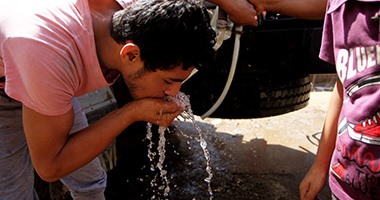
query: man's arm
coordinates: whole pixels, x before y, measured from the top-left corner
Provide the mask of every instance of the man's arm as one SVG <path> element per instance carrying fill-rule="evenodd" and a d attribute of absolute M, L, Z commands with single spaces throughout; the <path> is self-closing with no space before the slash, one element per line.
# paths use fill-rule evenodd
<path fill-rule="evenodd" d="M 74 115 L 72 110 L 60 116 L 49 116 L 43 115 L 23 105 L 23 120 L 24 128 L 32 161 L 37 172 L 45 181 L 54 181 L 80 168 L 95 158 L 104 151 L 122 131 L 135 121 L 147 121 L 162 126 L 168 126 L 181 111 L 175 102 L 169 102 L 157 99 L 141 99 L 127 104 L 121 108 L 112 112 L 105 117 L 89 127 L 73 134 L 69 135 L 73 122 Z"/>
<path fill-rule="evenodd" d="M 247 0 L 256 6 L 263 7 L 265 11 L 277 13 L 288 16 L 304 19 L 323 19 L 326 9 L 327 0 Z"/>
<path fill-rule="evenodd" d="M 238 25 L 243 25 L 256 26 L 257 24 L 257 15 L 263 10 L 259 7 L 256 7 L 251 4 L 248 0 L 209 0 L 209 2 L 216 4 L 226 12 L 234 23 Z"/>
<path fill-rule="evenodd" d="M 279 13 L 283 15 L 289 16 L 302 19 L 323 19 L 325 13 L 327 0 L 237 0 L 233 1 L 229 0 L 209 0 L 209 1 L 218 5 L 225 11 L 228 13 L 232 21 L 238 25 L 249 25 L 253 26 L 257 25 L 257 15 L 263 12 L 264 10 L 270 12 Z"/>
<path fill-rule="evenodd" d="M 316 157 L 313 164 L 304 178 L 299 187 L 301 200 L 313 200 L 323 187 L 328 176 L 328 172 L 333 151 L 335 147 L 335 141 L 337 136 L 338 122 L 343 100 L 343 90 L 342 85 L 339 80 L 338 80 L 331 97 L 323 129 L 318 148 Z"/>

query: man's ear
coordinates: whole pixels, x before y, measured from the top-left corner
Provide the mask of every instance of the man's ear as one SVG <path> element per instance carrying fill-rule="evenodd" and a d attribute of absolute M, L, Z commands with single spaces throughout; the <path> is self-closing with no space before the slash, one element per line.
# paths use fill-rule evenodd
<path fill-rule="evenodd" d="M 127 40 L 127 42 L 122 48 L 120 52 L 120 55 L 124 63 L 125 62 L 133 62 L 137 59 L 140 58 L 140 50 L 138 46 L 132 42 L 128 42 Z"/>

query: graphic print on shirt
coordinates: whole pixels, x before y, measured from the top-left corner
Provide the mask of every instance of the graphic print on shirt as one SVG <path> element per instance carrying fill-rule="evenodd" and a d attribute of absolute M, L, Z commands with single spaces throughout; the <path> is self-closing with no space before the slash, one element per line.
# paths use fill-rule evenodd
<path fill-rule="evenodd" d="M 380 113 L 376 112 L 375 114 L 361 123 L 359 124 L 353 124 L 349 123 L 348 126 L 347 130 L 349 135 L 352 139 L 360 141 L 364 143 L 371 144 L 380 145 L 380 125 L 379 127 L 380 119 Z"/>
<path fill-rule="evenodd" d="M 371 68 L 380 64 L 380 45 L 374 45 L 376 46 L 363 47 L 359 47 L 348 49 L 340 49 L 338 52 L 337 62 L 336 66 L 338 74 L 342 83 L 352 78 L 358 74 L 365 71 L 367 69 Z M 360 123 L 356 124 L 348 122 L 348 132 L 351 138 L 369 144 L 380 144 L 380 114 L 378 110 L 371 116 L 369 116 Z M 354 94 L 368 87 L 379 87 L 380 83 L 380 74 L 374 74 L 370 75 L 366 75 L 351 83 L 346 87 L 346 91 L 348 98 L 352 98 Z"/>
<path fill-rule="evenodd" d="M 338 135 L 336 145 L 336 154 L 331 164 L 330 169 L 333 175 L 349 185 L 353 190 L 372 197 L 377 197 L 380 192 L 380 118 L 380 106 L 369 106 L 373 109 L 368 110 L 368 104 L 362 99 L 379 98 L 377 97 L 372 97 L 373 91 L 380 91 L 380 70 L 376 70 L 380 64 L 380 45 L 367 47 L 358 47 L 346 50 L 345 49 L 338 50 L 336 66 L 339 77 L 345 88 L 345 102 L 342 109 L 348 109 L 344 106 L 349 106 L 351 110 L 350 114 L 341 120 L 338 127 Z M 363 112 L 359 109 L 363 109 L 367 112 Z M 358 98 L 361 100 L 359 104 Z"/>
<path fill-rule="evenodd" d="M 343 182 L 347 184 L 354 190 L 366 196 L 369 196 L 374 199 L 380 194 L 380 162 L 379 155 L 380 145 L 375 142 L 369 144 L 365 142 L 370 141 L 377 141 L 368 139 L 363 140 L 364 137 L 360 138 L 357 135 L 353 138 L 349 132 L 354 130 L 355 126 L 352 127 L 345 117 L 339 124 L 338 135 L 336 146 L 335 159 L 333 159 L 330 168 L 333 175 Z M 363 127 L 360 123 L 358 127 Z M 372 127 L 379 127 L 377 125 Z"/>
<path fill-rule="evenodd" d="M 351 79 L 358 74 L 370 68 L 380 65 L 380 45 L 373 45 L 375 46 L 363 47 L 358 47 L 347 49 L 339 49 L 338 52 L 336 62 L 336 67 L 337 73 L 342 83 L 343 83 L 347 80 Z M 351 91 L 352 89 L 351 94 L 355 92 L 361 88 L 352 87 Z M 359 87 L 361 83 L 357 83 Z M 364 79 L 362 83 L 365 83 Z M 373 81 L 374 83 L 377 81 Z"/>

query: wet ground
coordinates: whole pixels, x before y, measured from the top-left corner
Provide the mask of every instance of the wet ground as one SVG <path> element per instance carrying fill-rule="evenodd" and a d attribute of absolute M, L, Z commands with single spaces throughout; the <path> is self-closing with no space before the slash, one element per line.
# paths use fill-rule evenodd
<path fill-rule="evenodd" d="M 209 194 L 207 184 L 204 179 L 208 177 L 205 157 L 198 141 L 198 132 L 190 121 L 176 121 L 170 132 L 166 133 L 166 157 L 164 169 L 167 170 L 167 177 L 169 182 L 170 191 L 166 197 L 161 187 L 166 185 L 160 177 L 158 170 L 150 171 L 150 163 L 155 164 L 157 160 L 150 162 L 147 156 L 147 149 L 148 141 L 144 140 L 146 131 L 145 124 L 138 124 L 131 128 L 121 135 L 117 142 L 118 150 L 118 166 L 109 172 L 109 182 L 107 192 L 108 199 L 168 199 L 183 200 L 204 199 L 243 200 L 247 199 L 262 200 L 299 199 L 298 186 L 314 159 L 330 95 L 330 88 L 324 86 L 319 88 L 315 84 L 316 91 L 312 92 L 308 106 L 302 109 L 278 116 L 255 119 L 230 119 L 210 118 L 202 119 L 196 116 L 196 124 L 201 128 L 204 137 L 208 144 L 207 148 L 211 156 L 211 165 L 213 177 L 210 182 L 213 195 Z M 320 199 L 330 199 L 330 193 L 326 186 L 319 196 Z"/>
<path fill-rule="evenodd" d="M 209 176 L 206 170 L 206 162 L 203 151 L 198 141 L 198 132 L 191 121 L 176 121 L 166 134 L 164 170 L 167 171 L 168 184 L 164 180 L 155 166 L 154 172 L 150 169 L 151 164 L 156 164 L 158 156 L 152 162 L 147 158 L 149 141 L 145 139 L 147 131 L 145 123 L 136 123 L 121 134 L 116 141 L 117 155 L 117 166 L 108 171 L 108 185 L 106 191 L 106 197 L 110 200 L 136 200 L 161 199 L 184 200 L 205 200 L 209 199 L 220 200 L 286 200 L 299 199 L 298 186 L 303 177 L 314 160 L 329 99 L 334 81 L 330 76 L 313 77 L 314 90 L 311 94 L 309 104 L 305 108 L 285 114 L 271 117 L 251 119 L 232 119 L 210 118 L 202 119 L 196 115 L 196 123 L 201 129 L 211 158 L 210 162 L 213 176 L 210 184 L 213 195 L 208 192 L 208 184 L 203 180 Z M 70 199 L 65 189 L 58 183 L 50 184 L 50 199 Z M 326 186 L 318 197 L 323 200 L 331 199 L 329 190 Z M 157 145 L 158 141 L 157 127 L 153 127 L 154 136 L 153 140 Z M 165 196 L 162 186 L 169 186 L 170 192 Z M 49 186 L 42 182 L 42 187 L 49 191 Z M 52 191 L 52 188 L 58 188 L 58 192 Z M 156 144 L 153 149 L 157 148 Z"/>

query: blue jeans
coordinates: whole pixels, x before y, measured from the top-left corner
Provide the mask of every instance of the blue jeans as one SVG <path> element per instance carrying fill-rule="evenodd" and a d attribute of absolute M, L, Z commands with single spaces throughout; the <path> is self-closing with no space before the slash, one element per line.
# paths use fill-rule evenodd
<path fill-rule="evenodd" d="M 0 90 L 0 199 L 12 200 L 39 199 L 34 188 L 34 170 L 27 147 L 27 144 L 22 125 L 22 117 L 21 104 L 7 97 Z M 90 163 L 67 176 L 61 179 L 62 183 L 70 190 L 72 197 L 76 200 L 101 200 L 105 199 L 104 194 L 107 176 L 98 159 L 96 158 Z M 73 98 L 73 106 L 75 114 L 75 118 L 74 125 L 71 132 L 75 132 L 88 126 L 86 118 L 76 98 Z"/>

